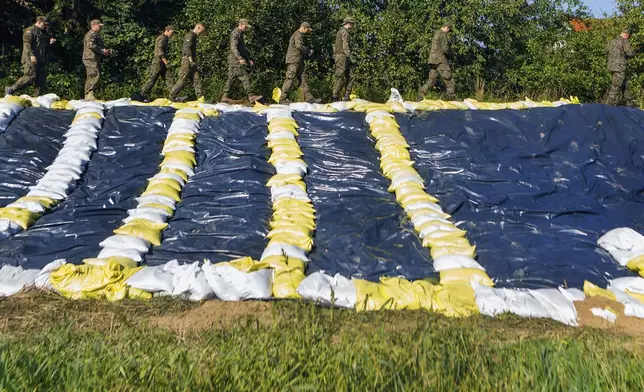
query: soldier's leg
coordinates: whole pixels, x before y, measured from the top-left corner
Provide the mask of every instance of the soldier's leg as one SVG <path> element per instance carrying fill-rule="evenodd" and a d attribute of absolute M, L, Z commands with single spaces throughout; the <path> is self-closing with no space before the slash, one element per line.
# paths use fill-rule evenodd
<path fill-rule="evenodd" d="M 333 97 L 335 99 L 339 99 L 343 89 L 344 89 L 346 81 L 345 76 L 346 78 L 345 70 L 347 61 L 346 58 L 336 58 L 335 63 L 334 74 Z"/>
<path fill-rule="evenodd" d="M 623 95 L 624 103 L 626 106 L 633 107 L 637 107 L 635 100 L 630 88 L 630 80 L 626 77 L 624 82 L 623 89 Z"/>
<path fill-rule="evenodd" d="M 192 79 L 193 85 L 195 92 L 197 100 L 198 99 L 203 96 L 202 83 L 198 68 L 196 64 L 193 64 L 192 75 Z"/>
<path fill-rule="evenodd" d="M 236 67 L 234 67 L 231 63 L 229 66 L 226 84 L 225 84 L 223 96 L 223 97 L 227 99 L 233 84 L 236 77 Z"/>
<path fill-rule="evenodd" d="M 353 65 L 349 62 L 347 62 L 347 64 L 345 68 L 345 80 L 347 80 L 347 82 L 345 94 L 344 99 L 345 97 L 345 101 L 348 101 L 354 85 L 355 79 L 352 70 Z"/>
<path fill-rule="evenodd" d="M 168 67 L 164 64 L 162 64 L 161 69 L 160 76 L 164 79 L 166 87 L 168 91 L 171 91 L 174 84 L 174 82 L 172 74 L 168 69 Z"/>
<path fill-rule="evenodd" d="M 437 69 L 446 86 L 446 93 L 449 98 L 455 98 L 455 83 L 453 78 L 453 74 L 448 64 L 440 64 Z"/>
<path fill-rule="evenodd" d="M 46 89 L 47 70 L 45 64 L 38 64 L 36 70 L 36 80 L 35 85 L 34 96 L 39 96 L 44 93 Z"/>
<path fill-rule="evenodd" d="M 297 75 L 297 64 L 287 64 L 287 69 L 285 79 L 281 88 L 282 94 L 282 99 L 286 98 L 290 90 Z"/>
<path fill-rule="evenodd" d="M 607 100 L 607 104 L 612 105 L 618 105 L 622 97 L 622 90 L 625 78 L 625 73 L 621 72 L 612 72 L 612 78 L 611 85 Z"/>
<path fill-rule="evenodd" d="M 436 83 L 436 80 L 438 76 L 438 73 L 436 65 L 431 64 L 433 65 L 430 65 L 430 69 L 427 81 L 426 82 L 421 88 L 419 92 L 419 98 L 422 98 L 426 96 L 429 91 L 433 88 Z"/>
<path fill-rule="evenodd" d="M 16 92 L 32 84 L 36 79 L 36 65 L 32 63 L 24 63 L 23 66 L 23 76 L 18 79 L 11 88 L 12 91 Z"/>
<path fill-rule="evenodd" d="M 94 91 L 99 82 L 100 74 L 100 65 L 97 63 L 89 63 L 89 62 L 85 64 L 86 70 L 85 96 L 86 99 L 95 99 L 94 95 Z"/>
<path fill-rule="evenodd" d="M 248 72 L 248 66 L 244 65 L 237 68 L 236 73 L 237 78 L 241 81 L 242 85 L 247 96 L 251 96 L 252 95 L 251 88 L 251 83 L 250 76 Z"/>
<path fill-rule="evenodd" d="M 306 101 L 310 101 L 316 99 L 311 92 L 308 83 L 308 78 L 306 73 L 306 69 L 304 63 L 298 68 L 297 79 L 299 80 L 301 91 L 302 89 L 303 96 Z"/>
<path fill-rule="evenodd" d="M 160 75 L 161 70 L 159 64 L 155 62 L 151 66 L 149 72 L 149 76 L 147 81 L 141 90 L 141 95 L 147 96 L 154 86 L 157 80 Z"/>
<path fill-rule="evenodd" d="M 177 94 L 184 88 L 190 76 L 190 60 L 184 57 L 182 60 L 180 69 L 178 79 L 176 83 L 172 88 L 170 94 L 170 99 L 173 100 L 177 98 Z"/>

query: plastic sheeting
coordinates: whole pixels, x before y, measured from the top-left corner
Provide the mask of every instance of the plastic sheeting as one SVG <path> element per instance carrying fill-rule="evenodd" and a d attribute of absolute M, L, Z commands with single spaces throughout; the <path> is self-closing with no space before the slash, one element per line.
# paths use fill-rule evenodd
<path fill-rule="evenodd" d="M 0 264 L 17 264 L 30 268 L 40 268 L 55 259 L 64 258 L 73 263 L 100 253 L 99 243 L 110 235 L 127 215 L 127 210 L 135 207 L 135 200 L 145 187 L 147 179 L 155 174 L 161 161 L 160 151 L 175 110 L 168 108 L 116 107 L 109 111 L 98 139 L 98 151 L 94 153 L 85 173 L 67 200 L 45 215 L 30 229 L 11 238 L 0 242 Z M 58 116 L 65 116 L 64 112 L 56 112 Z"/>
<path fill-rule="evenodd" d="M 4 207 L 19 198 L 27 194 L 29 186 L 33 186 L 46 173 L 46 167 L 52 163 L 62 146 L 63 136 L 74 117 L 74 111 L 57 111 L 48 109 L 28 107 L 21 111 L 17 117 L 12 121 L 4 132 L 0 133 L 0 207 Z"/>
<path fill-rule="evenodd" d="M 617 227 L 630 227 L 642 232 L 644 228 L 644 158 L 644 111 L 600 105 L 572 105 L 554 109 L 535 109 L 523 111 L 452 111 L 396 116 L 402 131 L 411 147 L 411 155 L 430 192 L 440 199 L 442 208 L 453 216 L 453 220 L 467 222 L 461 226 L 477 247 L 478 261 L 502 287 L 551 287 L 566 283 L 573 287 L 581 287 L 585 279 L 604 287 L 610 278 L 632 275 L 628 271 L 616 264 L 610 255 L 596 245 L 597 239 L 606 232 Z"/>
<path fill-rule="evenodd" d="M 308 194 L 311 198 L 317 213 L 318 224 L 314 239 L 316 246 L 309 256 L 310 262 L 307 274 L 322 270 L 331 275 L 338 273 L 347 277 L 356 277 L 376 281 L 382 276 L 402 276 L 413 281 L 433 275 L 433 269 L 428 250 L 423 248 L 403 210 L 396 201 L 394 195 L 388 192 L 389 181 L 381 173 L 379 166 L 379 154 L 364 122 L 364 113 L 312 114 L 294 113 L 294 117 L 300 128 L 299 143 L 310 172 L 305 178 Z"/>
<path fill-rule="evenodd" d="M 182 191 L 182 201 L 178 203 L 175 215 L 169 222 L 169 226 L 163 233 L 162 245 L 153 249 L 146 258 L 148 264 L 160 264 L 175 259 L 182 262 L 208 259 L 215 263 L 248 256 L 259 260 L 265 245 L 264 237 L 268 231 L 267 223 L 271 215 L 270 189 L 265 186 L 274 171 L 268 161 L 265 138 L 267 134 L 266 118 L 253 113 L 232 112 L 203 119 L 196 143 L 197 166 L 195 175 Z"/>

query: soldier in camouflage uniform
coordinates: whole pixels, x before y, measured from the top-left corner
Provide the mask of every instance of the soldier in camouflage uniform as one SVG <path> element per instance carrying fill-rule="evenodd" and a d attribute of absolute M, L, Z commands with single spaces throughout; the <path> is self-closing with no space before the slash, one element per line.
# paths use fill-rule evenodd
<path fill-rule="evenodd" d="M 170 92 L 170 100 L 175 101 L 182 101 L 188 98 L 184 97 L 180 99 L 176 96 L 185 86 L 188 82 L 192 82 L 197 99 L 203 97 L 201 80 L 196 62 L 196 57 L 197 37 L 205 32 L 205 26 L 201 23 L 197 23 L 194 28 L 185 35 L 182 47 L 182 57 L 178 80 Z"/>
<path fill-rule="evenodd" d="M 442 78 L 446 86 L 446 91 L 448 98 L 455 98 L 455 84 L 447 57 L 449 51 L 448 38 L 448 34 L 453 26 L 449 23 L 445 23 L 435 34 L 433 38 L 429 59 L 430 69 L 428 80 L 420 89 L 418 100 L 422 100 L 428 92 L 436 83 L 439 73 Z"/>
<path fill-rule="evenodd" d="M 343 26 L 338 30 L 333 48 L 333 52 L 335 63 L 333 93 L 333 101 L 338 101 L 343 90 L 344 90 L 344 100 L 348 102 L 354 81 L 351 71 L 352 66 L 356 63 L 351 51 L 349 35 L 349 31 L 355 24 L 355 19 L 348 17 L 343 20 Z"/>
<path fill-rule="evenodd" d="M 607 47 L 608 63 L 608 69 L 612 75 L 612 81 L 607 100 L 607 103 L 611 105 L 617 105 L 623 102 L 628 104 L 632 104 L 626 76 L 627 64 L 627 59 L 634 57 L 635 53 L 629 41 L 630 35 L 630 30 L 623 30 L 619 36 L 609 42 Z"/>
<path fill-rule="evenodd" d="M 103 25 L 100 20 L 92 20 L 90 24 L 90 31 L 85 35 L 84 40 L 83 60 L 86 70 L 86 80 L 84 92 L 86 100 L 95 100 L 94 91 L 99 82 L 100 78 L 101 63 L 104 58 L 111 55 L 111 50 L 104 48 L 104 44 L 100 32 Z"/>
<path fill-rule="evenodd" d="M 154 57 L 150 66 L 149 73 L 149 78 L 147 82 L 143 87 L 140 94 L 145 97 L 148 95 L 159 77 L 164 80 L 169 91 L 173 86 L 172 76 L 167 71 L 168 60 L 167 59 L 169 38 L 173 36 L 175 30 L 173 26 L 166 26 L 163 33 L 156 38 L 154 50 Z"/>
<path fill-rule="evenodd" d="M 47 45 L 51 45 L 56 41 L 46 30 L 48 23 L 47 18 L 43 16 L 38 16 L 36 20 L 35 24 L 25 29 L 23 36 L 23 49 L 21 62 L 23 67 L 23 76 L 17 80 L 13 86 L 9 87 L 5 87 L 5 94 L 11 94 L 24 88 L 27 87 L 35 82 L 34 96 L 39 96 L 45 89 L 47 75 L 46 70 L 46 51 Z"/>
<path fill-rule="evenodd" d="M 237 26 L 232 32 L 230 38 L 230 45 L 228 59 L 228 76 L 221 102 L 233 102 L 229 96 L 232 85 L 237 78 L 241 81 L 244 89 L 249 101 L 252 103 L 262 98 L 261 96 L 253 95 L 251 91 L 251 83 L 249 73 L 249 65 L 254 66 L 254 61 L 250 58 L 250 54 L 245 46 L 244 39 L 244 32 L 251 27 L 247 19 L 240 19 Z"/>
<path fill-rule="evenodd" d="M 305 58 L 309 57 L 313 54 L 313 50 L 306 47 L 304 41 L 304 35 L 309 33 L 313 30 L 309 22 L 303 22 L 298 30 L 292 34 L 290 39 L 286 57 L 287 73 L 283 85 L 281 89 L 282 93 L 282 97 L 286 98 L 294 82 L 298 82 L 303 93 L 304 99 L 308 102 L 318 102 L 311 93 L 307 81 L 307 77 L 305 73 Z"/>

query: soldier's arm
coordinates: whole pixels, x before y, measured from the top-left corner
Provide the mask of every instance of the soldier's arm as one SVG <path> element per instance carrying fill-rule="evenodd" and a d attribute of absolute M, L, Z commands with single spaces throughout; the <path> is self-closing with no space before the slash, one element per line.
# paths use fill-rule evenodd
<path fill-rule="evenodd" d="M 302 35 L 298 34 L 296 37 L 295 44 L 297 50 L 303 55 L 307 55 L 309 50 L 304 44 L 304 40 Z"/>
<path fill-rule="evenodd" d="M 29 57 L 33 59 L 34 55 L 32 44 L 32 37 L 33 33 L 32 29 L 28 29 L 24 31 L 23 37 L 24 49 Z"/>
<path fill-rule="evenodd" d="M 155 43 L 155 52 L 161 54 L 160 56 L 161 60 L 165 63 L 167 60 L 166 55 L 167 57 L 167 51 L 165 46 L 163 37 L 158 37 Z"/>
<path fill-rule="evenodd" d="M 623 46 L 624 54 L 626 58 L 631 58 L 635 56 L 635 52 L 632 47 L 629 41 L 625 41 Z"/>
<path fill-rule="evenodd" d="M 192 38 L 190 34 L 187 34 L 184 38 L 184 39 L 182 47 L 182 55 L 187 56 L 189 57 L 191 61 L 195 61 L 194 60 L 192 56 L 192 49 L 191 51 L 192 43 Z"/>
<path fill-rule="evenodd" d="M 231 50 L 236 59 L 239 61 L 245 60 L 245 59 L 239 51 L 239 41 L 240 37 L 238 33 L 234 31 L 232 35 L 231 33 L 231 40 L 230 42 Z"/>
<path fill-rule="evenodd" d="M 349 35 L 347 31 L 345 30 L 342 35 L 342 40 L 344 51 L 345 56 L 347 57 L 351 57 L 351 50 L 349 44 Z"/>
<path fill-rule="evenodd" d="M 447 37 L 446 34 L 442 34 L 440 44 L 441 42 L 441 49 L 443 53 L 443 54 L 447 55 L 449 50 Z"/>
<path fill-rule="evenodd" d="M 104 55 L 104 48 L 100 46 L 97 42 L 97 37 L 95 34 L 91 34 L 89 38 L 89 47 L 93 52 L 98 54 L 100 55 Z"/>

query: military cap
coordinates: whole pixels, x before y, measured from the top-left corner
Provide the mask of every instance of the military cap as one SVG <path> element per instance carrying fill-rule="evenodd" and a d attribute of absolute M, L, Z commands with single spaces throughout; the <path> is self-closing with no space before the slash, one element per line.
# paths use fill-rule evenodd
<path fill-rule="evenodd" d="M 95 25 L 104 26 L 104 25 L 99 19 L 95 19 L 90 22 L 90 25 Z"/>
<path fill-rule="evenodd" d="M 241 25 L 245 25 L 249 27 L 249 28 L 253 27 L 251 26 L 248 19 L 242 18 L 243 19 L 239 19 L 238 24 Z"/>
<path fill-rule="evenodd" d="M 454 28 L 453 27 L 453 23 L 448 21 L 448 22 L 443 23 L 442 26 L 443 27 L 448 27 L 450 29 Z"/>
<path fill-rule="evenodd" d="M 47 17 L 45 16 L 39 16 L 36 18 L 36 22 L 42 22 L 46 24 L 48 24 L 49 23 Z"/>
<path fill-rule="evenodd" d="M 310 23 L 305 21 L 306 22 L 302 22 L 300 27 L 303 28 L 307 28 L 312 30 L 312 27 Z"/>
<path fill-rule="evenodd" d="M 355 24 L 356 22 L 356 20 L 352 17 L 347 17 L 343 20 L 343 24 L 352 23 L 350 24 Z"/>
<path fill-rule="evenodd" d="M 168 30 L 176 31 L 174 27 L 170 25 L 169 25 L 165 27 L 164 30 L 165 31 L 170 31 Z"/>
<path fill-rule="evenodd" d="M 625 33 L 630 35 L 631 33 L 631 29 L 629 28 L 623 28 L 621 32 L 621 33 Z"/>

